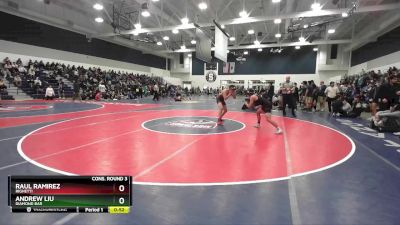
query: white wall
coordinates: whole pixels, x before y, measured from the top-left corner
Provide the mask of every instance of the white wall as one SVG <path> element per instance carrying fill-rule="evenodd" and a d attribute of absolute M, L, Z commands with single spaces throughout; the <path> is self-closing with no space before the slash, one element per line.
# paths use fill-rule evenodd
<path fill-rule="evenodd" d="M 145 74 L 166 77 L 170 77 L 170 71 L 156 68 L 118 61 L 97 57 L 74 53 L 30 45 L 0 40 L 0 58 L 2 61 L 5 57 L 9 57 L 12 61 L 16 61 L 19 57 L 25 63 L 27 63 L 29 59 L 36 60 L 42 60 L 45 62 L 58 62 L 66 64 L 84 66 L 85 68 L 92 67 L 99 67 L 102 69 L 106 70 L 110 69 L 128 72 Z"/>
<path fill-rule="evenodd" d="M 325 83 L 326 84 L 332 81 L 336 81 L 335 82 L 342 80 L 341 79 L 345 74 L 345 72 L 343 71 L 320 71 L 319 74 L 320 81 L 324 81 Z"/>
<path fill-rule="evenodd" d="M 363 70 L 366 71 L 368 71 L 367 67 L 367 63 L 361 63 L 363 64 L 359 64 L 355 66 L 350 67 L 348 73 L 349 75 L 353 75 L 358 74 Z"/>
<path fill-rule="evenodd" d="M 389 54 L 367 62 L 354 66 L 349 69 L 349 74 L 356 74 L 360 73 L 363 69 L 366 71 L 376 70 L 374 71 L 380 70 L 383 72 L 388 70 L 390 66 L 391 67 L 395 66 L 400 69 L 400 51 L 397 51 L 397 52 Z"/>
<path fill-rule="evenodd" d="M 190 53 L 183 53 L 184 55 L 184 63 L 182 64 L 180 64 L 180 53 L 175 53 L 173 56 L 171 66 L 171 73 L 176 74 L 189 74 L 191 71 L 191 64 L 192 62 L 190 57 L 188 57 L 188 54 Z"/>

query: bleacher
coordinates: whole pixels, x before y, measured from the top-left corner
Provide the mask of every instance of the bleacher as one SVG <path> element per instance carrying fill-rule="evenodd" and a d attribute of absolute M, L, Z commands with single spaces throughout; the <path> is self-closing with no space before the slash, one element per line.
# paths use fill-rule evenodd
<path fill-rule="evenodd" d="M 0 100 L 15 100 L 13 96 L 8 93 L 7 89 L 3 90 L 0 90 Z M 3 63 L 0 63 L 0 71 L 3 67 Z"/>
<path fill-rule="evenodd" d="M 25 77 L 22 78 L 22 83 L 21 87 L 22 91 L 29 95 L 30 96 L 35 99 L 44 99 L 45 97 L 45 92 L 46 88 L 50 85 L 52 86 L 54 90 L 56 95 L 55 97 L 58 98 L 60 97 L 58 91 L 58 80 L 53 77 L 40 76 L 40 80 L 42 84 L 40 87 L 35 87 L 34 82 L 34 80 L 29 78 Z M 72 88 L 66 85 L 64 87 L 64 94 L 65 98 L 70 98 L 73 96 L 73 92 Z"/>
<path fill-rule="evenodd" d="M 45 89 L 51 84 L 56 94 L 55 98 L 59 98 L 58 86 L 58 82 L 54 75 L 53 76 L 53 71 L 41 70 L 42 71 L 37 71 L 35 76 L 39 76 L 39 78 L 42 84 L 38 87 L 34 85 L 34 80 L 30 78 L 25 74 L 21 74 L 22 84 L 20 88 L 14 87 L 14 93 L 16 89 L 17 90 L 15 94 L 21 93 L 22 92 L 34 99 L 44 99 L 45 95 Z M 6 90 L 1 91 L 1 100 L 15 100 L 14 96 L 9 94 Z M 72 88 L 67 85 L 64 85 L 64 97 L 69 98 L 73 96 L 73 92 Z M 9 84 L 7 88 L 12 88 L 14 81 L 14 76 L 4 76 L 4 80 L 6 80 Z M 0 69 L 2 69 L 5 63 L 1 62 L 0 65 Z M 23 66 L 27 69 L 27 66 Z"/>
<path fill-rule="evenodd" d="M 111 70 L 106 71 L 94 67 L 90 68 L 76 67 L 74 65 L 68 66 L 54 62 L 45 64 L 41 61 L 30 62 L 22 66 L 26 69 L 24 70 L 21 69 L 22 61 L 17 61 L 13 67 L 8 66 L 10 69 L 3 73 L 9 83 L 13 88 L 14 92 L 22 91 L 22 95 L 36 99 L 45 99 L 46 88 L 51 85 L 54 90 L 55 98 L 59 97 L 58 83 L 61 78 L 64 84 L 64 98 L 72 98 L 74 94 L 73 87 L 73 83 L 78 82 L 80 89 L 82 99 L 94 99 L 95 95 L 98 90 L 99 83 L 103 83 L 106 87 L 106 91 L 102 96 L 103 99 L 118 99 L 134 97 L 139 94 L 138 90 L 143 92 L 143 89 L 150 90 L 154 84 L 159 84 L 161 94 L 166 93 L 167 83 L 161 77 L 153 76 L 149 76 L 145 74 L 136 74 Z M 19 88 L 13 85 L 16 74 L 20 74 L 21 79 L 21 83 Z M 41 82 L 35 82 L 35 79 L 39 79 Z M 10 98 L 6 96 L 3 98 Z"/>

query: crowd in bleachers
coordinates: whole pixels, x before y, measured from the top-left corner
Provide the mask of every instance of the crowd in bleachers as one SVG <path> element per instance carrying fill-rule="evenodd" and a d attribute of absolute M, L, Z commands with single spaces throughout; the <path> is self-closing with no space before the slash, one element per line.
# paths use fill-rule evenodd
<path fill-rule="evenodd" d="M 363 70 L 359 75 L 345 76 L 338 82 L 331 82 L 326 86 L 323 81 L 318 86 L 312 81 L 304 81 L 296 90 L 294 94 L 296 101 L 303 111 L 324 111 L 327 101 L 329 111 L 333 116 L 354 117 L 359 117 L 363 111 L 371 114 L 372 127 L 382 130 L 400 131 L 400 85 L 399 81 L 400 71 L 395 67 L 390 67 L 387 71 L 383 72 L 379 70 L 366 72 Z"/>
<path fill-rule="evenodd" d="M 160 77 L 109 70 L 108 71 L 93 67 L 85 68 L 83 66 L 67 65 L 55 62 L 29 61 L 25 66 L 19 58 L 16 62 L 12 62 L 8 57 L 3 60 L 3 66 L 0 76 L 1 76 L 34 97 L 47 98 L 49 93 L 54 95 L 49 97 L 72 97 L 74 96 L 83 100 L 88 99 L 96 99 L 100 92 L 101 99 L 120 99 L 127 98 L 132 99 L 153 94 L 155 85 L 160 96 L 166 95 L 166 91 L 168 87 L 167 83 Z M 64 82 L 62 78 L 69 80 L 73 85 L 68 86 Z"/>
<path fill-rule="evenodd" d="M 369 105 L 369 109 L 374 116 L 378 110 L 382 111 L 390 108 L 390 107 L 398 104 L 398 96 L 397 91 L 399 91 L 398 76 L 400 75 L 399 70 L 395 67 L 390 67 L 387 72 L 377 71 L 371 71 L 367 72 L 363 71 L 358 75 L 344 77 L 340 83 L 340 87 L 343 89 L 343 93 L 345 97 L 351 100 L 355 98 L 359 98 L 360 102 L 364 103 Z"/>
<path fill-rule="evenodd" d="M 53 62 L 34 61 L 30 60 L 24 65 L 21 59 L 13 62 L 7 57 L 3 61 L 0 77 L 6 79 L 20 89 L 35 98 L 52 99 L 55 97 L 63 98 L 68 97 L 75 99 L 90 100 L 111 99 L 115 100 L 126 99 L 135 99 L 153 95 L 155 100 L 159 100 L 160 97 L 169 97 L 199 95 L 216 95 L 219 89 L 208 88 L 202 89 L 198 88 L 183 88 L 179 86 L 169 84 L 160 77 L 141 74 L 136 74 L 111 70 L 106 71 L 93 67 L 85 68 L 81 66 L 69 65 Z M 70 82 L 69 86 L 64 83 L 64 78 Z"/>
<path fill-rule="evenodd" d="M 371 125 L 372 127 L 382 131 L 400 131 L 400 86 L 399 81 L 400 71 L 395 67 L 390 67 L 387 72 L 377 71 L 371 71 L 367 72 L 363 71 L 360 75 L 352 76 L 344 78 L 344 82 L 354 86 L 356 90 L 356 99 L 362 103 L 368 105 L 368 111 L 370 111 L 372 116 Z"/>

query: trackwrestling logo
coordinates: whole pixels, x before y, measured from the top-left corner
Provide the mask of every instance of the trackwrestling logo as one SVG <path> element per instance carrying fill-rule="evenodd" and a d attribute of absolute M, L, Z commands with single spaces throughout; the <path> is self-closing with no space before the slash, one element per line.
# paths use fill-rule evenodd
<path fill-rule="evenodd" d="M 185 120 L 173 121 L 165 123 L 166 125 L 176 127 L 189 128 L 208 129 L 214 129 L 217 125 L 218 124 L 214 121 L 203 119 L 196 119 L 194 120 Z"/>

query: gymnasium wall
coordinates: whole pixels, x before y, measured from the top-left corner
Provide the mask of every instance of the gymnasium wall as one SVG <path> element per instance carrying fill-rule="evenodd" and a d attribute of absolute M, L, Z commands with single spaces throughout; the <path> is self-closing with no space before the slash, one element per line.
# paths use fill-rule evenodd
<path fill-rule="evenodd" d="M 145 54 L 140 51 L 94 38 L 89 42 L 85 35 L 62 29 L 2 12 L 0 12 L 0 40 L 8 41 L 52 49 L 95 57 L 130 63 L 137 65 L 162 69 L 166 69 L 166 60 L 165 58 L 150 54 Z"/>
<path fill-rule="evenodd" d="M 1 40 L 0 41 L 0 60 L 2 60 L 6 57 L 10 57 L 11 61 L 16 61 L 19 57 L 26 64 L 30 59 L 35 60 L 42 60 L 45 62 L 57 62 L 66 64 L 83 66 L 87 68 L 90 67 L 99 67 L 105 70 L 109 69 L 137 73 L 159 76 L 163 76 L 167 80 L 171 80 L 172 83 L 181 84 L 180 79 L 178 80 L 170 77 L 170 71 L 161 69 L 128 63 L 86 55 L 51 49 L 47 48 Z"/>
<path fill-rule="evenodd" d="M 292 47 L 284 48 L 283 52 L 279 54 L 275 53 L 270 53 L 270 49 L 265 49 L 261 52 L 258 52 L 257 49 L 249 49 L 249 55 L 245 56 L 246 60 L 243 64 L 237 62 L 236 60 L 236 56 L 231 53 L 228 54 L 228 62 L 236 62 L 235 73 L 236 74 L 244 75 L 261 74 L 315 74 L 316 70 L 316 57 L 317 53 L 313 51 L 313 46 L 302 46 L 302 49 L 297 50 Z M 192 75 L 204 75 L 203 66 L 203 62 L 193 56 L 192 65 Z M 221 65 L 219 68 L 218 74 L 223 74 L 222 67 Z"/>
<path fill-rule="evenodd" d="M 349 74 L 359 74 L 362 70 L 367 71 L 375 70 L 375 71 L 379 70 L 384 71 L 382 72 L 387 71 L 389 67 L 396 66 L 394 67 L 400 68 L 400 51 L 395 52 L 363 63 L 353 66 L 349 69 Z"/>
<path fill-rule="evenodd" d="M 363 68 L 366 71 L 379 69 L 383 71 L 388 69 L 389 67 L 394 66 L 400 67 L 400 26 L 396 28 L 377 38 L 377 41 L 369 43 L 357 49 L 352 51 L 351 67 L 349 70 L 349 74 L 356 74 L 362 71 Z"/>
<path fill-rule="evenodd" d="M 199 87 L 220 87 L 223 80 L 243 80 L 247 88 L 250 80 L 271 80 L 278 84 L 285 80 L 285 76 L 290 75 L 293 82 L 301 83 L 303 81 L 313 80 L 318 83 L 322 81 L 328 82 L 333 80 L 346 74 L 349 68 L 349 54 L 343 51 L 345 45 L 338 45 L 338 54 L 336 59 L 331 59 L 330 55 L 331 45 L 320 45 L 317 52 L 311 51 L 315 46 L 302 47 L 301 51 L 293 49 L 295 47 L 285 47 L 287 56 L 280 60 L 279 56 L 275 58 L 272 53 L 268 53 L 270 49 L 263 49 L 264 57 L 261 57 L 260 61 L 268 63 L 258 65 L 250 64 L 257 68 L 241 67 L 247 70 L 240 74 L 237 69 L 242 65 L 236 62 L 236 73 L 233 75 L 226 75 L 222 74 L 221 63 L 219 66 L 219 74 L 216 81 L 212 83 L 207 82 L 205 78 L 203 69 L 204 63 L 194 58 L 188 58 L 186 52 L 184 63 L 175 67 L 181 67 L 179 71 L 171 70 L 171 75 L 179 78 L 185 81 L 192 81 L 192 86 Z M 264 71 L 270 73 L 250 73 L 256 69 L 267 70 L 266 65 L 270 67 L 276 67 L 271 70 L 275 70 L 288 69 L 275 74 L 276 71 Z M 254 58 L 261 54 L 255 51 Z M 294 69 L 303 66 L 306 68 L 301 68 L 294 71 Z M 291 57 L 291 54 L 296 54 L 296 57 Z M 275 59 L 269 62 L 270 58 Z M 243 65 L 247 63 L 246 61 Z"/>

